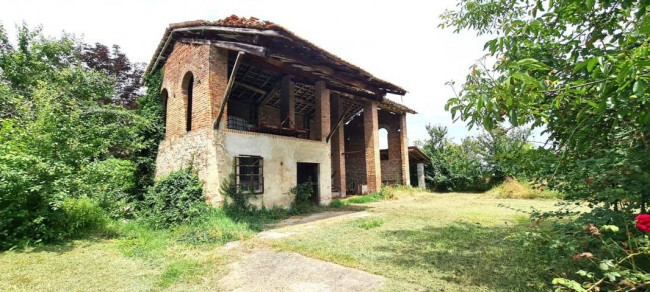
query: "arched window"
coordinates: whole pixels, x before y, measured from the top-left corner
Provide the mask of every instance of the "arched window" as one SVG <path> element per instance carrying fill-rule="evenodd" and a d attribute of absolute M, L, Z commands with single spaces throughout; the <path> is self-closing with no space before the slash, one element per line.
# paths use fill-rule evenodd
<path fill-rule="evenodd" d="M 164 88 L 161 92 L 161 99 L 163 110 L 163 124 L 165 128 L 165 133 L 167 128 L 166 121 L 167 116 L 168 98 L 168 91 L 165 89 Z"/>
<path fill-rule="evenodd" d="M 193 76 L 191 72 L 187 72 L 183 78 L 182 87 L 186 100 L 186 130 L 187 132 L 191 131 L 192 127 L 192 108 L 193 90 L 194 80 Z"/>
<path fill-rule="evenodd" d="M 388 147 L 389 149 L 388 140 L 388 132 L 386 128 L 382 128 L 378 130 L 379 146 L 380 152 L 380 156 L 381 160 L 388 160 Z"/>

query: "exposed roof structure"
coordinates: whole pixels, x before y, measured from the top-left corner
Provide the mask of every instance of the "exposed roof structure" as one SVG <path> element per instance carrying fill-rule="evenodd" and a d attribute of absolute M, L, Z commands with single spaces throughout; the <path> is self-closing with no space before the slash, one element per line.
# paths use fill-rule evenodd
<path fill-rule="evenodd" d="M 409 160 L 410 162 L 421 163 L 427 163 L 431 161 L 431 158 L 425 154 L 422 150 L 415 146 L 409 146 L 408 148 Z"/>
<path fill-rule="evenodd" d="M 234 51 L 243 51 L 247 53 L 246 58 L 263 64 L 274 71 L 297 76 L 298 82 L 304 77 L 308 84 L 314 80 L 324 80 L 330 89 L 346 94 L 382 101 L 386 93 L 403 95 L 407 92 L 400 87 L 378 78 L 307 41 L 297 36 L 288 30 L 278 25 L 268 21 L 262 21 L 255 18 L 241 18 L 234 15 L 218 21 L 205 21 L 201 20 L 170 24 L 166 30 L 148 66 L 146 74 L 162 66 L 173 49 L 175 43 L 179 41 L 193 43 L 207 43 L 230 49 Z M 405 107 L 390 101 L 383 106 L 398 108 L 406 112 L 415 112 Z"/>

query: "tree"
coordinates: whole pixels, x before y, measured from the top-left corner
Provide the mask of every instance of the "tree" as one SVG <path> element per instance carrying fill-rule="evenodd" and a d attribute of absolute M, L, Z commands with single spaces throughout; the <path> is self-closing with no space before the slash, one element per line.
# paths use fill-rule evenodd
<path fill-rule="evenodd" d="M 461 0 L 456 10 L 446 11 L 442 16 L 442 27 L 453 27 L 456 31 L 469 29 L 495 37 L 485 44 L 485 49 L 495 61 L 495 66 L 487 66 L 485 62 L 480 62 L 473 67 L 458 95 L 448 101 L 446 107 L 454 117 L 466 121 L 470 127 L 480 125 L 491 131 L 498 123 L 507 121 L 514 126 L 527 125 L 543 128 L 549 134 L 554 150 L 561 152 L 560 160 L 548 178 L 550 184 L 577 198 L 633 210 L 638 207 L 645 211 L 650 179 L 650 100 L 649 81 L 650 57 L 649 53 L 650 17 L 647 12 L 648 1 L 620 0 L 552 0 L 548 1 L 492 0 Z"/>
<path fill-rule="evenodd" d="M 0 173 L 0 249 L 28 243 L 59 240 L 73 233 L 82 225 L 77 220 L 90 214 L 97 214 L 98 207 L 112 217 L 127 217 L 143 183 L 150 179 L 155 151 L 161 132 L 161 107 L 156 89 L 152 87 L 150 94 L 141 99 L 141 106 L 136 112 L 103 101 L 110 100 L 119 90 L 114 77 L 97 70 L 87 68 L 79 58 L 80 41 L 68 35 L 57 38 L 45 38 L 39 29 L 33 30 L 24 25 L 19 28 L 17 46 L 10 44 L 4 30 L 0 28 Z"/>
<path fill-rule="evenodd" d="M 103 102 L 111 103 L 122 106 L 128 109 L 133 109 L 137 107 L 137 100 L 140 95 L 141 83 L 144 65 L 140 63 L 132 64 L 126 55 L 122 53 L 118 45 L 113 45 L 111 50 L 108 46 L 96 42 L 94 45 L 84 44 L 80 57 L 81 61 L 89 68 L 100 72 L 116 79 L 116 95 Z"/>

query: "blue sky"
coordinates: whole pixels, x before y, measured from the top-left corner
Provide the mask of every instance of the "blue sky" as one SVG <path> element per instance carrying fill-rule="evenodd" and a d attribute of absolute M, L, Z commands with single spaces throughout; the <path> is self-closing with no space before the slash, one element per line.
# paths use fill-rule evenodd
<path fill-rule="evenodd" d="M 133 61 L 144 62 L 149 61 L 168 23 L 199 19 L 216 20 L 234 14 L 247 17 L 253 16 L 280 24 L 304 38 L 381 78 L 401 86 L 409 92 L 405 97 L 390 97 L 416 110 L 420 114 L 408 116 L 408 134 L 410 143 L 426 137 L 425 124 L 442 124 L 448 126 L 450 135 L 457 141 L 469 134 L 463 122 L 452 123 L 450 114 L 444 111 L 444 105 L 447 99 L 453 96 L 453 92 L 445 83 L 454 79 L 457 85 L 461 84 L 473 63 L 484 55 L 482 49 L 486 38 L 477 37 L 473 32 L 454 33 L 449 29 L 438 29 L 439 15 L 446 9 L 455 7 L 456 0 L 420 1 L 304 1 L 217 1 L 213 0 L 155 1 L 35 1 L 25 0 L 17 1 L 1 0 L 0 19 L 11 35 L 15 33 L 15 25 L 24 21 L 33 26 L 42 24 L 47 35 L 57 35 L 64 31 L 81 36 L 88 42 L 100 42 L 106 44 L 119 44 Z"/>

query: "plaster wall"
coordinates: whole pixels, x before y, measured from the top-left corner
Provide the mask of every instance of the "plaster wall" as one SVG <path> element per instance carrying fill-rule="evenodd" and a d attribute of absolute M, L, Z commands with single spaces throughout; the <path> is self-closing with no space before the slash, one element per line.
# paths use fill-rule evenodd
<path fill-rule="evenodd" d="M 289 190 L 297 184 L 297 163 L 319 163 L 319 184 L 320 204 L 329 204 L 331 200 L 331 173 L 330 144 L 324 142 L 280 136 L 233 130 L 229 129 L 223 131 L 224 137 L 224 146 L 228 155 L 219 156 L 219 164 L 232 169 L 234 158 L 240 155 L 252 155 L 261 156 L 264 160 L 263 164 L 264 184 L 264 193 L 251 198 L 251 202 L 260 208 L 263 204 L 268 208 L 276 206 L 281 207 L 290 206 L 294 199 L 293 195 L 289 194 Z"/>

